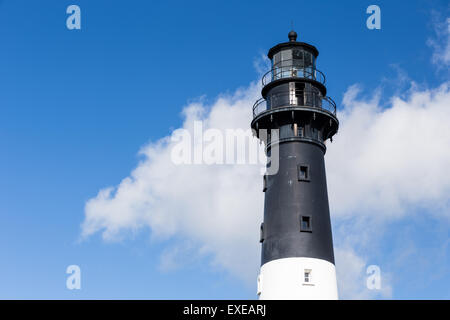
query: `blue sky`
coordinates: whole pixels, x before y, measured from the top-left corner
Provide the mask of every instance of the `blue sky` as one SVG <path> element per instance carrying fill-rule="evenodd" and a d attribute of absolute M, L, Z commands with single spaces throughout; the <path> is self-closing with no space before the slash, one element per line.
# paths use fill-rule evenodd
<path fill-rule="evenodd" d="M 148 225 L 116 241 L 103 241 L 100 231 L 80 241 L 86 202 L 96 196 L 100 189 L 120 183 L 143 159 L 137 154 L 143 145 L 170 135 L 173 130 L 184 125 L 183 108 L 200 99 L 205 106 L 213 106 L 218 96 L 231 95 L 240 88 L 246 88 L 260 76 L 254 66 L 271 46 L 286 40 L 292 21 L 301 41 L 313 43 L 319 50 L 318 68 L 326 74 L 328 93 L 341 109 L 344 95 L 354 83 L 360 87 L 360 100 L 369 99 L 377 89 L 381 91 L 380 106 L 388 105 L 390 97 L 407 95 L 413 81 L 417 90 L 431 90 L 448 81 L 447 65 L 443 70 L 431 60 L 437 49 L 429 44 L 432 38 L 439 46 L 444 39 L 435 33 L 436 21 L 445 21 L 449 14 L 448 1 L 291 1 L 281 4 L 271 1 L 158 1 L 38 1 L 0 1 L 0 173 L 0 298 L 39 298 L 76 299 L 80 298 L 253 299 L 255 289 L 228 271 L 212 262 L 210 255 L 198 256 L 168 271 L 161 267 L 161 257 L 168 248 L 180 245 L 176 235 L 163 240 L 154 239 Z M 378 223 L 380 236 L 363 249 L 353 248 L 367 263 L 380 265 L 390 277 L 391 294 L 373 297 L 401 299 L 422 298 L 450 298 L 449 244 L 449 212 L 436 214 L 411 200 L 405 205 L 413 213 Z M 366 29 L 366 7 L 371 4 L 380 5 L 382 15 L 382 29 L 373 31 Z M 66 267 L 72 264 L 80 265 L 82 272 L 82 290 L 66 289 Z M 66 29 L 66 9 L 72 3 L 81 7 L 82 30 Z M 333 223 L 346 225 L 359 218 L 352 217 Z M 420 280 L 428 273 L 434 274 L 430 279 Z"/>

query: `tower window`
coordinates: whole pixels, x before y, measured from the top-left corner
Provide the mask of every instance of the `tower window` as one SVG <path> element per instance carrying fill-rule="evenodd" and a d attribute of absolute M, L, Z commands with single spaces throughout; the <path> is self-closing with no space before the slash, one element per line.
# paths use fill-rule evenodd
<path fill-rule="evenodd" d="M 311 216 L 301 216 L 300 219 L 300 231 L 303 232 L 312 232 L 312 229 Z"/>
<path fill-rule="evenodd" d="M 304 272 L 304 283 L 306 284 L 310 284 L 312 282 L 311 271 L 310 269 L 305 269 Z"/>
<path fill-rule="evenodd" d="M 264 193 L 267 189 L 267 175 L 264 175 L 263 180 L 263 191 Z"/>
<path fill-rule="evenodd" d="M 308 165 L 304 165 L 300 164 L 302 165 L 298 165 L 298 180 L 301 181 L 310 181 L 309 167 Z"/>

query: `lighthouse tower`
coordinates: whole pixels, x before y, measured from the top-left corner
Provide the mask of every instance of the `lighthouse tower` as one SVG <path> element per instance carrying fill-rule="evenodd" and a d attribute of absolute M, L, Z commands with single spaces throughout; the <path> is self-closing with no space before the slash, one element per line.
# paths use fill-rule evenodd
<path fill-rule="evenodd" d="M 337 299 L 338 295 L 325 171 L 324 157 L 326 150 L 325 142 L 337 133 L 339 123 L 336 114 L 336 106 L 333 100 L 326 96 L 325 75 L 316 68 L 318 50 L 312 45 L 297 41 L 296 31 L 291 31 L 288 36 L 290 41 L 276 45 L 269 50 L 268 55 L 273 67 L 262 78 L 262 98 L 254 104 L 251 126 L 256 132 L 258 138 L 264 141 L 268 156 L 277 146 L 279 157 L 270 161 L 278 161 L 279 166 L 276 174 L 265 174 L 264 181 L 265 202 L 264 207 L 264 220 L 261 226 L 260 241 L 262 245 L 261 267 L 258 279 L 258 294 L 260 299 Z M 278 129 L 278 135 L 268 133 L 267 137 L 260 136 L 261 128 L 269 131 Z"/>

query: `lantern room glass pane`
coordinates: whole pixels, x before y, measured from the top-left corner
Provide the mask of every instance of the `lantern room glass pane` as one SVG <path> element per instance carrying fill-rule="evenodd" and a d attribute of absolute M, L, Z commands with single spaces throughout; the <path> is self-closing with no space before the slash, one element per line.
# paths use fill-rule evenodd
<path fill-rule="evenodd" d="M 292 59 L 292 51 L 290 48 L 289 50 L 285 50 L 281 51 L 281 60 L 284 62 L 290 63 Z"/>
<path fill-rule="evenodd" d="M 276 53 L 273 57 L 273 65 L 276 66 L 281 60 L 281 53 L 280 52 Z"/>
<path fill-rule="evenodd" d="M 279 52 L 274 55 L 273 60 L 272 80 L 275 80 L 281 78 L 281 68 L 280 70 L 281 62 L 281 52 Z"/>
<path fill-rule="evenodd" d="M 293 52 L 293 59 L 296 60 L 303 60 L 303 50 L 299 49 L 294 49 Z"/>
<path fill-rule="evenodd" d="M 289 76 L 291 76 L 292 68 L 291 69 L 292 63 L 292 50 L 288 49 L 290 50 L 285 50 L 281 51 L 281 69 L 282 67 L 281 74 L 281 78 L 291 77 Z"/>
<path fill-rule="evenodd" d="M 298 77 L 304 77 L 304 71 L 303 73 L 304 65 L 304 51 L 299 49 L 294 49 L 293 52 L 293 64 L 292 62 L 293 68 L 293 74 Z"/>
<path fill-rule="evenodd" d="M 312 54 L 308 52 L 305 52 L 304 58 L 305 70 L 305 77 L 308 78 L 312 79 L 316 77 L 313 77 L 313 67 Z"/>
<path fill-rule="evenodd" d="M 305 66 L 311 66 L 313 65 L 312 58 L 312 54 L 309 52 L 305 52 L 304 59 L 305 57 Z"/>

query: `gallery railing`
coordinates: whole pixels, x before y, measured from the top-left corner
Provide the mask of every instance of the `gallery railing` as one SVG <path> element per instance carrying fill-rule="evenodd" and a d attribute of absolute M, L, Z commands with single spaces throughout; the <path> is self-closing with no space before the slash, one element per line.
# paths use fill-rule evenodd
<path fill-rule="evenodd" d="M 271 70 L 264 74 L 262 78 L 262 85 L 264 86 L 269 83 L 275 80 L 292 77 L 304 79 L 308 79 L 317 81 L 323 84 L 326 82 L 325 75 L 320 71 L 312 66 L 302 66 L 293 60 L 286 60 L 288 61 L 283 61 L 274 66 Z"/>
<path fill-rule="evenodd" d="M 320 92 L 306 91 L 295 91 L 297 92 L 276 94 L 271 95 L 267 100 L 262 98 L 255 102 L 253 106 L 253 117 L 255 117 L 261 113 L 268 110 L 281 107 L 298 106 L 308 107 L 320 109 L 323 109 L 336 115 L 336 104 L 331 98 L 327 97 L 323 97 Z"/>

